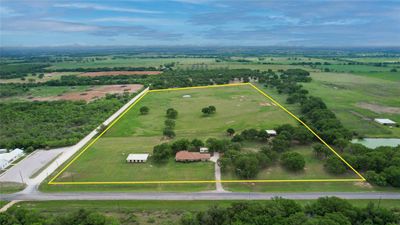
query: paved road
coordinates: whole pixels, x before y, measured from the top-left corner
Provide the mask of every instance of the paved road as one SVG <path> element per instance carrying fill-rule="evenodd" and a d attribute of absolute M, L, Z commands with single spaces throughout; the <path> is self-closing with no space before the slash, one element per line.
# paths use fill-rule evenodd
<path fill-rule="evenodd" d="M 69 148 L 67 147 L 65 148 L 60 148 L 48 150 L 38 150 L 29 155 L 25 158 L 0 175 L 0 182 L 9 182 L 24 183 L 29 181 L 29 177 L 42 168 L 63 152 Z"/>
<path fill-rule="evenodd" d="M 2 175 L 0 178 L 0 182 L 13 181 L 13 182 L 26 183 L 28 188 L 23 192 L 28 193 L 33 190 L 41 183 L 61 165 L 74 155 L 78 151 L 84 146 L 98 134 L 98 128 L 96 128 L 75 145 L 67 147 L 45 151 L 39 151 L 22 160 L 20 163 L 14 166 L 4 173 Z M 148 91 L 148 88 L 147 88 L 137 95 L 128 102 L 101 124 L 108 125 L 124 112 L 127 108 Z M 29 176 L 42 167 L 44 167 L 39 165 L 44 165 L 51 161 L 56 157 L 58 158 L 48 166 L 39 174 L 34 178 L 30 179 Z M 23 178 L 23 182 L 21 182 L 21 175 Z"/>
<path fill-rule="evenodd" d="M 213 192 L 179 193 L 159 193 L 155 192 L 149 193 L 110 193 L 106 192 L 102 193 L 64 193 L 43 193 L 35 191 L 29 193 L 19 193 L 3 195 L 1 196 L 1 200 L 5 200 L 9 201 L 16 200 L 40 201 L 55 200 L 261 200 L 270 199 L 274 197 L 281 197 L 289 199 L 316 199 L 321 197 L 334 196 L 346 199 L 400 199 L 400 193 L 376 192 L 362 192 L 358 193 L 340 192 L 324 192 L 302 193 L 255 193 L 221 192 L 223 193 Z"/>

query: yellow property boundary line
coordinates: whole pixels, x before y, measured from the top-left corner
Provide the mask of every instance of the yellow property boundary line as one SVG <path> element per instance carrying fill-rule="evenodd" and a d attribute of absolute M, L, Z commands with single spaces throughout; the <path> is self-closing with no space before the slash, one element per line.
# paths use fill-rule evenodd
<path fill-rule="evenodd" d="M 73 184 L 86 185 L 117 184 L 183 184 L 206 183 L 215 183 L 219 182 L 224 183 L 268 183 L 291 182 L 345 182 L 366 181 L 366 179 L 356 170 L 314 131 L 305 123 L 292 113 L 270 96 L 251 83 L 239 83 L 235 84 L 229 84 L 217 85 L 201 86 L 178 88 L 148 90 L 120 115 L 99 135 L 92 141 L 62 169 L 47 183 L 50 185 L 60 185 L 64 184 L 71 185 Z M 292 180 L 288 179 L 281 180 L 277 179 L 269 180 L 221 180 L 219 181 L 215 180 L 171 181 L 127 181 L 115 182 L 111 181 L 97 182 L 56 182 L 55 180 L 74 162 L 87 150 L 105 133 L 144 97 L 149 93 L 154 92 L 160 92 L 173 91 L 197 89 L 228 87 L 230 86 L 250 86 L 256 90 L 262 95 L 267 98 L 282 109 L 305 127 L 330 150 L 354 172 L 360 177 L 355 179 L 351 178 L 345 179 L 297 179 Z"/>

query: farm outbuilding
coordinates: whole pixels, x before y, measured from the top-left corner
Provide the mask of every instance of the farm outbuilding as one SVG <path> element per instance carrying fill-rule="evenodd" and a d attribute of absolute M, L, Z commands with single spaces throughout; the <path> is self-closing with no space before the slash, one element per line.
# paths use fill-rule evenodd
<path fill-rule="evenodd" d="M 24 153 L 22 149 L 17 148 L 9 152 L 0 154 L 0 169 L 4 169 L 9 166 L 12 162 L 16 160 L 22 156 L 23 156 Z"/>
<path fill-rule="evenodd" d="M 129 154 L 127 158 L 126 159 L 127 162 L 130 163 L 139 163 L 146 162 L 148 158 L 149 154 Z"/>
<path fill-rule="evenodd" d="M 389 119 L 383 118 L 375 118 L 374 121 L 380 124 L 385 125 L 393 126 L 396 125 L 396 122 Z"/>
<path fill-rule="evenodd" d="M 176 155 L 175 160 L 178 162 L 187 162 L 204 161 L 208 161 L 211 157 L 211 155 L 207 153 L 192 152 L 186 151 L 180 151 L 176 153 Z"/>
<path fill-rule="evenodd" d="M 206 147 L 200 147 L 200 150 L 199 148 L 200 153 L 208 153 L 209 151 L 210 150 Z"/>
<path fill-rule="evenodd" d="M 274 130 L 265 130 L 268 135 L 271 136 L 276 136 L 277 134 L 278 133 Z"/>

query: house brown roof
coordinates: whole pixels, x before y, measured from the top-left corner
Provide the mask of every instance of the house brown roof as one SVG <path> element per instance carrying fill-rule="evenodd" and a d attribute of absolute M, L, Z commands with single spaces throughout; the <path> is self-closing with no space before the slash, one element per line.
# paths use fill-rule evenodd
<path fill-rule="evenodd" d="M 182 151 L 180 151 L 176 153 L 176 158 L 175 156 L 176 161 L 196 161 L 205 160 L 209 160 L 211 156 L 210 154 L 204 154 L 196 152 Z"/>

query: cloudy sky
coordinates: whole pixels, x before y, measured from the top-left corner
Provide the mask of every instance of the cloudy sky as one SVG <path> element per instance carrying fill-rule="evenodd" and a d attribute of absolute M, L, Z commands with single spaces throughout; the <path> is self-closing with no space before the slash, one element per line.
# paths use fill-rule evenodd
<path fill-rule="evenodd" d="M 143 0 L 117 1 L 107 0 L 88 1 L 26 0 L 0 0 L 0 46 L 52 46 L 75 45 L 130 45 L 135 46 L 158 45 L 211 45 L 228 46 L 232 45 L 261 46 L 367 46 L 400 46 L 400 0 L 392 1 L 379 0 L 373 1 L 345 0 L 341 1 L 335 0 L 277 0 L 273 1 L 263 0 L 258 1 L 246 0 L 219 1 L 215 0 L 163 0 L 159 1 Z"/>

